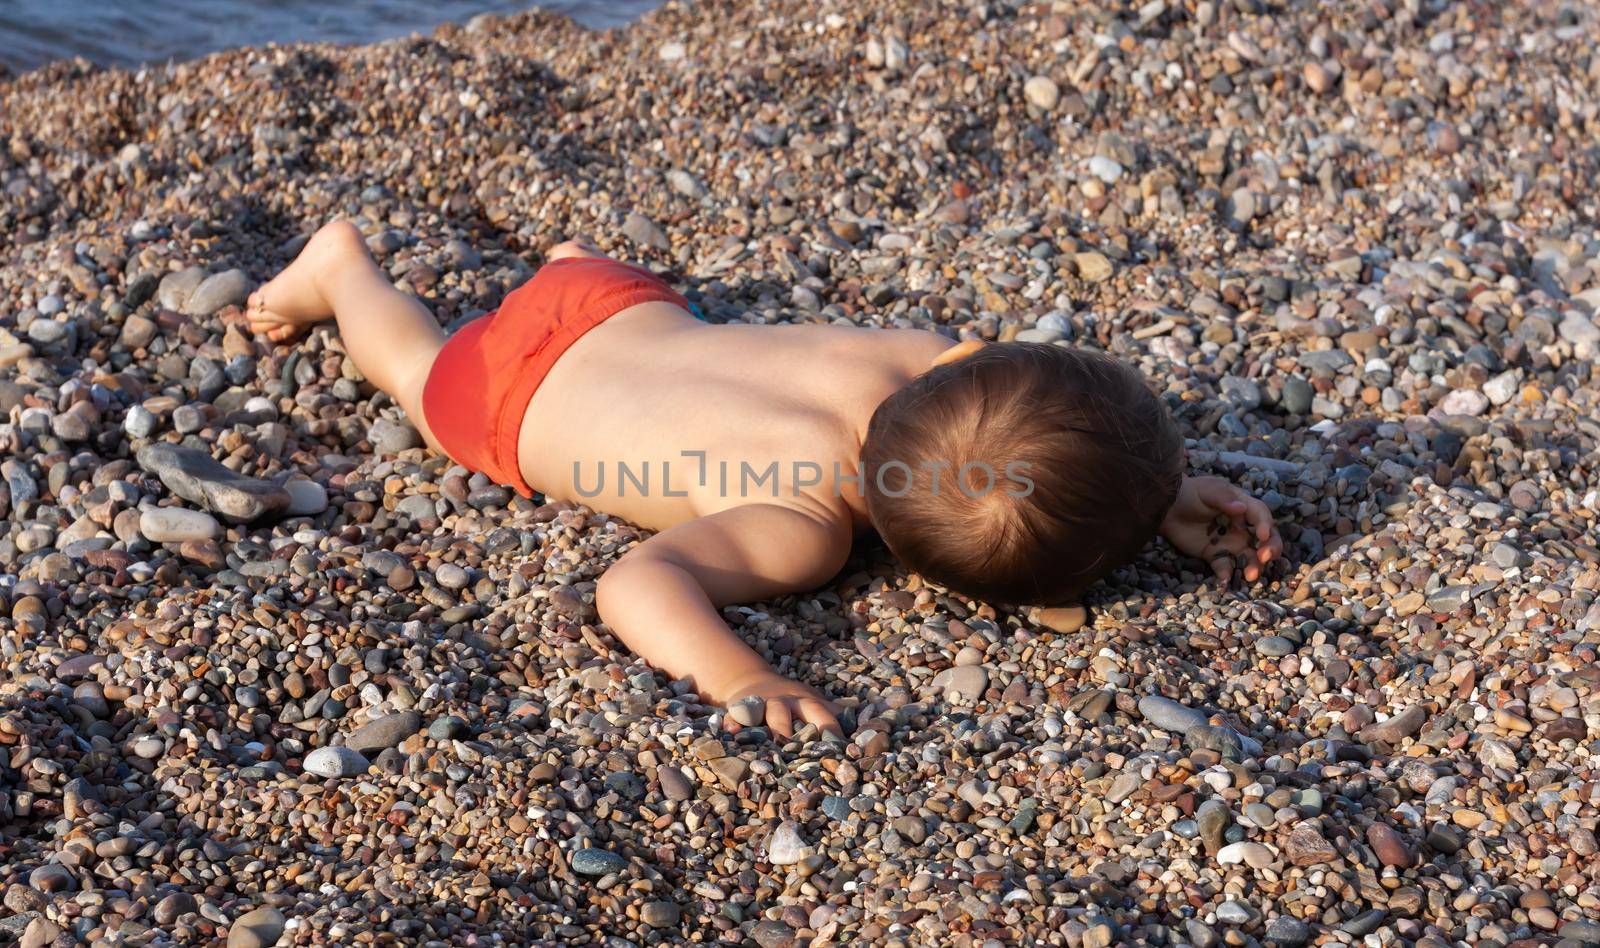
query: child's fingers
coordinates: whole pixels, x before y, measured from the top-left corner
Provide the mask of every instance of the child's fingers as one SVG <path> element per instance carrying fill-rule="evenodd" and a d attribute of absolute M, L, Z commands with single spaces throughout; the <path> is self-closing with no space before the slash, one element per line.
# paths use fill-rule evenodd
<path fill-rule="evenodd" d="M 1281 555 L 1283 546 L 1281 537 L 1275 529 L 1269 538 L 1257 548 L 1257 554 L 1260 561 L 1263 565 L 1271 562 Z"/>
<path fill-rule="evenodd" d="M 1234 559 L 1232 554 L 1222 553 L 1211 557 L 1210 564 L 1220 584 L 1224 586 L 1228 585 L 1231 580 L 1234 568 Z"/>
<path fill-rule="evenodd" d="M 1274 531 L 1274 524 L 1270 510 L 1264 502 L 1254 497 L 1247 497 L 1243 502 L 1245 519 L 1259 541 L 1266 542 Z"/>
<path fill-rule="evenodd" d="M 1196 486 L 1196 497 L 1212 509 L 1227 511 L 1230 504 L 1237 502 L 1238 498 L 1237 488 L 1220 478 L 1207 477 L 1198 479 Z"/>
<path fill-rule="evenodd" d="M 843 732 L 836 715 L 828 703 L 817 699 L 800 699 L 800 715 L 802 719 L 814 725 L 839 737 L 843 737 Z"/>
<path fill-rule="evenodd" d="M 793 725 L 793 712 L 788 703 L 790 699 L 778 698 L 767 700 L 765 711 L 766 724 L 773 731 L 786 738 L 792 736 L 794 730 Z"/>

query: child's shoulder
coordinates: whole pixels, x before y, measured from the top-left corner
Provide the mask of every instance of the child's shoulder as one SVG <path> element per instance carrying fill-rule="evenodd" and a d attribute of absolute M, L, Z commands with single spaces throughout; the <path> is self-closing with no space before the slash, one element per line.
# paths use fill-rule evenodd
<path fill-rule="evenodd" d="M 929 361 L 958 343 L 955 339 L 933 330 L 906 328 L 871 329 L 870 331 L 878 345 L 890 347 L 915 358 L 923 358 Z"/>

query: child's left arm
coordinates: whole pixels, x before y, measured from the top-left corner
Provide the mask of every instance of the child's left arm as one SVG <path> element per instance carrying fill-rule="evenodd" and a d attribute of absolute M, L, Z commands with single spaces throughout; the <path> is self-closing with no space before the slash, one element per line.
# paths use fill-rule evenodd
<path fill-rule="evenodd" d="M 848 520 L 772 504 L 748 504 L 677 525 L 642 542 L 602 575 L 595 596 L 600 615 L 616 635 L 645 660 L 673 676 L 692 678 L 701 696 L 724 706 L 747 696 L 765 699 L 767 725 L 787 737 L 797 722 L 838 732 L 837 709 L 810 687 L 778 674 L 727 625 L 718 610 L 725 605 L 757 601 L 786 593 L 812 589 L 831 578 L 843 564 L 850 550 L 851 532 Z"/>
<path fill-rule="evenodd" d="M 1283 544 L 1268 507 L 1261 501 L 1240 488 L 1219 477 L 1185 477 L 1177 498 L 1158 531 L 1179 551 L 1207 562 L 1224 586 L 1231 580 L 1238 559 L 1243 559 L 1243 575 L 1246 581 L 1253 581 L 1260 577 L 1263 567 L 1282 554 Z"/>

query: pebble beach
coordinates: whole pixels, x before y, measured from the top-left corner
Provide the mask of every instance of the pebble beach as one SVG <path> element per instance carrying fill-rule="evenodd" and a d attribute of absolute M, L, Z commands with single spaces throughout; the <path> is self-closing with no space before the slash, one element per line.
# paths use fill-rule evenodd
<path fill-rule="evenodd" d="M 594 33 L 549 13 L 490 16 L 373 46 L 273 45 L 129 71 L 63 61 L 0 82 L 0 940 L 30 945 L 441 945 L 1302 946 L 1600 945 L 1600 197 L 1600 12 L 1593 4 L 1171 0 L 1139 2 L 671 2 L 628 27 Z M 668 275 L 711 320 L 937 327 L 956 337 L 1103 347 L 1148 372 L 1185 431 L 1192 471 L 1232 477 L 1269 503 L 1287 553 L 1261 582 L 1227 589 L 1159 543 L 1075 608 L 997 608 L 925 582 L 869 541 L 824 589 L 724 612 L 759 652 L 843 705 L 847 736 L 773 737 L 752 708 L 718 709 L 630 655 L 595 616 L 595 579 L 646 532 L 566 500 L 526 499 L 427 452 L 397 406 L 360 376 L 330 323 L 288 348 L 251 338 L 240 306 L 323 222 L 354 220 L 382 266 L 452 327 L 485 312 L 572 235 Z"/>

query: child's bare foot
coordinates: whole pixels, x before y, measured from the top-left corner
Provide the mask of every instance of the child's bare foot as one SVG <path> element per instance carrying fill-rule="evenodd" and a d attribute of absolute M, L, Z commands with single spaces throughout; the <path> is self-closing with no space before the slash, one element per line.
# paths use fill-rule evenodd
<path fill-rule="evenodd" d="M 276 343 L 288 342 L 305 332 L 311 325 L 333 316 L 333 309 L 320 288 L 331 274 L 353 263 L 373 265 L 359 230 L 348 221 L 337 221 L 326 225 L 316 232 L 293 262 L 273 279 L 260 287 L 248 298 L 246 315 L 250 329 Z"/>

